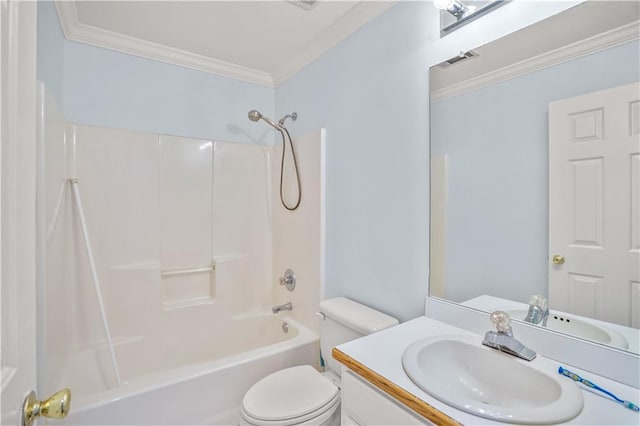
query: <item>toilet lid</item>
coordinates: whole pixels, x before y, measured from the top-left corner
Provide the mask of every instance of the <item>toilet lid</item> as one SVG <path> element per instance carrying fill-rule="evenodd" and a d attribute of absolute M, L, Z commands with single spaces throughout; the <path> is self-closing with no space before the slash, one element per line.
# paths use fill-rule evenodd
<path fill-rule="evenodd" d="M 333 383 L 322 375 L 311 366 L 306 365 L 283 369 L 264 378 L 252 386 L 243 398 L 243 408 L 246 413 L 255 419 L 272 421 L 289 419 L 306 415 L 321 408 L 333 400 L 339 392 L 339 388 Z"/>

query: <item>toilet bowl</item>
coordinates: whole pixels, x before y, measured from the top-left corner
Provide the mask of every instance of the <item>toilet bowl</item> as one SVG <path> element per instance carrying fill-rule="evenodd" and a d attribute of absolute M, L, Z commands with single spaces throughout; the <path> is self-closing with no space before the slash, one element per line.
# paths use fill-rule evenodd
<path fill-rule="evenodd" d="M 331 356 L 331 349 L 338 345 L 399 323 L 396 319 L 343 297 L 321 301 L 320 306 L 320 313 L 323 320 L 320 326 L 321 354 L 327 365 L 328 371 L 321 373 L 312 366 L 306 365 L 287 368 L 268 375 L 253 385 L 245 395 L 242 402 L 240 424 L 253 426 L 340 425 L 340 366 Z"/>

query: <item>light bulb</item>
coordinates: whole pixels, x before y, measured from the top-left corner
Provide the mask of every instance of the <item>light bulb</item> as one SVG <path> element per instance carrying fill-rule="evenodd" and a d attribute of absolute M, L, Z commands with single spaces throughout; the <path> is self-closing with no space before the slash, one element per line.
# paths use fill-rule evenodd
<path fill-rule="evenodd" d="M 447 10 L 451 8 L 455 2 L 455 0 L 433 0 L 433 2 L 434 6 L 438 9 L 445 10 Z"/>

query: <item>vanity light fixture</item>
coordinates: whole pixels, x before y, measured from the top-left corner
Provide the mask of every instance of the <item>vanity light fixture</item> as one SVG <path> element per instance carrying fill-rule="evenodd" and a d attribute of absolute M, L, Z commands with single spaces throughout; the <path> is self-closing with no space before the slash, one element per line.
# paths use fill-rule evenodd
<path fill-rule="evenodd" d="M 472 10 L 459 0 L 434 0 L 434 6 L 439 9 L 447 11 L 458 19 L 462 18 L 466 13 L 471 12 L 476 9 L 473 5 Z"/>
<path fill-rule="evenodd" d="M 440 10 L 440 21 L 441 37 L 456 29 L 470 22 L 502 5 L 507 3 L 511 0 L 433 0 L 434 6 Z"/>

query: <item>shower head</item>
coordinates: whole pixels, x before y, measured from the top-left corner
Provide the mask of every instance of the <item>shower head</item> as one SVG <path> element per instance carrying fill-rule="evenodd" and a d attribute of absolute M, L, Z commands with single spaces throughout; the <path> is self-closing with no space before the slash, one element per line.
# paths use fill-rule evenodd
<path fill-rule="evenodd" d="M 248 118 L 252 121 L 257 122 L 262 116 L 262 115 L 259 111 L 255 110 L 251 110 L 248 114 Z"/>
<path fill-rule="evenodd" d="M 252 121 L 256 122 L 262 119 L 277 130 L 280 130 L 281 126 L 276 123 L 270 119 L 262 115 L 259 111 L 255 110 L 251 110 L 248 114 L 248 118 Z"/>

